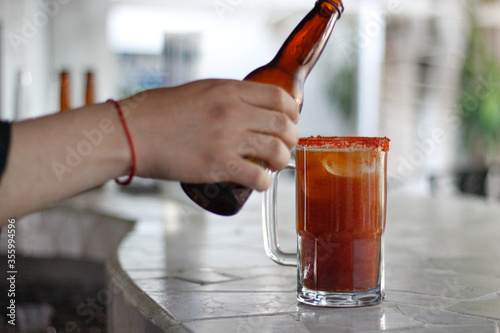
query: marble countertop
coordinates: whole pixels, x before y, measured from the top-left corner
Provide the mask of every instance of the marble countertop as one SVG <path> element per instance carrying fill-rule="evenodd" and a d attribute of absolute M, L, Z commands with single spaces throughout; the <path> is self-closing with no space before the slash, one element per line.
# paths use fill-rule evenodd
<path fill-rule="evenodd" d="M 315 307 L 299 304 L 296 299 L 296 268 L 277 265 L 265 256 L 262 239 L 260 195 L 255 193 L 241 212 L 233 217 L 222 217 L 202 212 L 186 202 L 175 202 L 167 199 L 125 195 L 110 196 L 104 192 L 93 197 L 94 203 L 112 209 L 119 208 L 120 212 L 138 220 L 136 227 L 120 245 L 115 258 L 111 261 L 112 273 L 127 278 L 129 290 L 129 301 L 164 331 L 188 332 L 408 332 L 498 333 L 500 329 L 500 204 L 472 198 L 456 197 L 429 198 L 402 193 L 389 193 L 387 224 L 385 238 L 386 300 L 378 306 L 344 309 Z M 280 193 L 281 242 L 284 249 L 293 250 L 295 246 L 294 217 L 292 192 L 283 184 Z"/>

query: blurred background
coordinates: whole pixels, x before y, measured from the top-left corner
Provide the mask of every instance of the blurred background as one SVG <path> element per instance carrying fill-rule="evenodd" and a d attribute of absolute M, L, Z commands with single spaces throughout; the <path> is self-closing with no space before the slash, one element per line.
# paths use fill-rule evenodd
<path fill-rule="evenodd" d="M 391 140 L 389 163 L 390 188 L 404 187 L 416 192 L 437 195 L 445 193 L 466 193 L 500 199 L 499 169 L 500 151 L 500 6 L 499 0 L 418 0 L 344 0 L 345 9 L 321 58 L 306 83 L 305 99 L 299 129 L 301 135 L 339 135 L 388 136 Z M 86 71 L 94 72 L 96 102 L 123 97 L 148 88 L 181 84 L 192 80 L 212 77 L 241 79 L 254 69 L 270 61 L 293 28 L 314 5 L 313 0 L 0 0 L 0 115 L 2 119 L 22 119 L 57 112 L 59 108 L 59 74 L 65 69 L 70 75 L 70 93 L 72 107 L 84 105 Z"/>

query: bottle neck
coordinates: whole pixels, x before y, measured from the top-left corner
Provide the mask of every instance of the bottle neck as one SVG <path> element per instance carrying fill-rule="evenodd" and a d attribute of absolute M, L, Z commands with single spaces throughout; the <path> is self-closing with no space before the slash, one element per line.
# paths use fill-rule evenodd
<path fill-rule="evenodd" d="M 289 36 L 272 62 L 291 73 L 294 73 L 305 80 L 318 60 L 330 36 L 336 22 L 340 17 L 343 11 L 343 3 L 339 0 L 318 0 L 313 8 L 303 19 Z"/>
<path fill-rule="evenodd" d="M 66 72 L 62 72 L 60 78 L 60 111 L 64 111 L 70 109 L 70 105 L 69 86 L 70 85 L 69 80 L 69 74 Z"/>
<path fill-rule="evenodd" d="M 85 104 L 88 105 L 92 104 L 95 102 L 94 97 L 94 77 L 93 72 L 87 72 L 86 77 L 86 87 Z"/>

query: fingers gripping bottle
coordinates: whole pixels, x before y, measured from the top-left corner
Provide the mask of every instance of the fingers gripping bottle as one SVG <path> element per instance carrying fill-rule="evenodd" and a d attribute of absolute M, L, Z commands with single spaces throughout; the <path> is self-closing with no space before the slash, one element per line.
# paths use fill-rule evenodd
<path fill-rule="evenodd" d="M 244 80 L 252 81 L 276 85 L 287 91 L 302 108 L 304 82 L 319 58 L 327 42 L 336 22 L 340 17 L 344 8 L 341 0 L 318 0 L 313 8 L 302 20 L 286 40 L 273 60 L 266 65 L 251 72 Z M 244 204 L 252 192 L 249 188 L 237 184 L 227 183 L 199 184 L 192 184 L 182 183 L 182 188 L 190 198 L 203 208 L 214 213 L 227 216 L 236 214 Z"/>

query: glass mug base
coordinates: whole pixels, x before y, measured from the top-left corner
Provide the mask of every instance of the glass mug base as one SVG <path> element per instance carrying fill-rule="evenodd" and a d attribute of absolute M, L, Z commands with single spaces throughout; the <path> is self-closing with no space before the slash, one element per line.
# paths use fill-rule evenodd
<path fill-rule="evenodd" d="M 328 292 L 312 290 L 305 287 L 299 287 L 297 291 L 297 297 L 298 301 L 304 304 L 315 306 L 328 307 L 358 307 L 376 305 L 382 302 L 385 297 L 385 292 L 380 286 L 375 288 L 364 291 L 354 292 Z"/>

